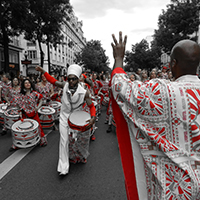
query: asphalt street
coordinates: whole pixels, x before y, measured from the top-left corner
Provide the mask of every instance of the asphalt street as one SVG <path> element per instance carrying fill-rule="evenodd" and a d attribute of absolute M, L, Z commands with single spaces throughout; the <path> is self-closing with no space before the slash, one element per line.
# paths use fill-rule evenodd
<path fill-rule="evenodd" d="M 48 141 L 48 145 L 44 147 L 35 146 L 37 147 L 27 149 L 27 154 L 11 169 L 0 180 L 0 200 L 126 200 L 126 196 L 124 184 L 124 179 L 119 152 L 116 134 L 114 128 L 110 134 L 106 132 L 108 125 L 104 124 L 106 113 L 106 107 L 102 106 L 102 113 L 99 120 L 96 124 L 98 128 L 95 132 L 96 140 L 90 142 L 90 155 L 86 164 L 71 164 L 69 174 L 63 177 L 59 176 L 57 172 L 59 137 L 59 131 L 54 131 L 50 132 L 47 137 Z M 7 158 L 12 161 L 18 156 L 16 152 L 12 153 L 8 151 L 12 143 L 11 133 L 9 132 L 5 135 L 0 137 L 0 169 L 5 170 L 4 164 Z M 12 163 L 7 162 L 9 167 Z"/>

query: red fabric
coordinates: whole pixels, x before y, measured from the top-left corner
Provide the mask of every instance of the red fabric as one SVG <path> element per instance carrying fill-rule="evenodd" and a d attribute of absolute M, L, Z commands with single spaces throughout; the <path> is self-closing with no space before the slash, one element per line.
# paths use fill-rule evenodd
<path fill-rule="evenodd" d="M 88 129 L 90 129 L 85 127 L 89 124 L 87 124 L 83 126 L 76 125 L 70 122 L 69 117 L 68 119 L 68 124 L 71 129 L 81 131 L 79 132 L 84 132 L 88 130 Z"/>
<path fill-rule="evenodd" d="M 45 78 L 46 76 L 47 81 L 54 85 L 55 85 L 55 83 L 57 80 L 49 74 L 46 72 L 44 74 Z"/>
<path fill-rule="evenodd" d="M 82 74 L 85 79 L 88 77 L 84 74 Z"/>
<path fill-rule="evenodd" d="M 94 116 L 95 118 L 96 114 L 96 110 L 94 104 L 94 103 L 91 104 L 87 106 L 90 108 L 90 113 L 91 117 Z"/>
<path fill-rule="evenodd" d="M 93 86 L 93 90 L 95 95 L 97 95 L 100 88 L 104 86 L 103 85 L 99 80 L 94 80 L 92 79 L 94 85 Z"/>
<path fill-rule="evenodd" d="M 125 183 L 126 191 L 128 200 L 139 200 L 137 188 L 134 164 L 132 149 L 129 133 L 128 126 L 126 121 L 119 107 L 112 94 L 111 93 L 112 104 L 112 108 L 114 117 L 116 124 L 116 130 L 119 146 L 123 170 L 124 171 Z M 114 69 L 111 75 L 111 80 L 115 73 L 125 73 L 123 69 L 121 68 L 118 68 Z"/>
<path fill-rule="evenodd" d="M 33 112 L 31 113 L 22 114 L 22 118 L 24 119 L 28 118 L 27 117 L 35 120 L 39 123 L 40 133 L 41 138 L 45 136 L 44 132 L 40 123 L 40 119 L 39 118 L 38 113 Z"/>
<path fill-rule="evenodd" d="M 91 87 L 88 83 L 86 83 L 84 84 L 88 87 L 89 90 Z"/>

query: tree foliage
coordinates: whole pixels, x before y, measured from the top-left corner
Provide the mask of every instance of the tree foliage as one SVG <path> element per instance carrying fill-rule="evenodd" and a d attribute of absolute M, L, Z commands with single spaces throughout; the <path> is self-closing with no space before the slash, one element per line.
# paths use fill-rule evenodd
<path fill-rule="evenodd" d="M 125 55 L 125 61 L 126 63 L 125 70 L 130 71 L 132 70 L 136 72 L 137 68 L 146 69 L 151 69 L 160 66 L 160 58 L 159 60 L 160 54 L 161 54 L 160 49 L 155 46 L 152 45 L 152 48 L 149 48 L 149 45 L 147 41 L 143 39 L 140 43 L 136 43 L 135 45 L 132 45 L 132 47 L 131 51 L 127 51 Z"/>
<path fill-rule="evenodd" d="M 196 41 L 198 36 L 194 34 L 197 33 L 199 26 L 200 23 L 199 16 L 200 7 L 199 0 L 171 0 L 172 4 L 167 5 L 167 10 L 162 10 L 162 14 L 159 16 L 158 23 L 158 29 L 154 31 L 156 32 L 154 34 L 154 38 L 157 44 L 160 48 L 166 52 L 171 50 L 171 49 L 174 45 L 174 44 L 183 39 L 191 39 Z"/>
<path fill-rule="evenodd" d="M 4 48 L 5 66 L 5 71 L 7 71 L 9 63 L 9 59 L 8 46 L 10 37 L 24 33 L 27 40 L 36 41 L 37 39 L 41 54 L 41 65 L 43 65 L 43 56 L 44 54 L 40 43 L 52 43 L 56 45 L 62 41 L 62 37 L 61 28 L 63 21 L 66 20 L 67 13 L 71 12 L 72 8 L 68 0 L 8 0 L 2 0 L 0 6 L 0 40 Z"/>
<path fill-rule="evenodd" d="M 66 20 L 67 13 L 72 11 L 72 8 L 69 2 L 69 0 L 33 0 L 29 1 L 29 15 L 27 15 L 26 19 L 26 23 L 25 23 L 23 28 L 25 33 L 25 38 L 29 40 L 35 41 L 37 40 L 38 42 L 41 54 L 41 65 L 43 65 L 43 51 L 41 45 L 41 43 L 45 43 L 47 44 L 52 43 L 55 45 L 62 42 L 62 38 L 61 27 L 64 20 Z"/>
<path fill-rule="evenodd" d="M 151 69 L 155 67 L 160 67 L 161 63 L 160 57 L 162 52 L 168 52 L 173 48 L 174 44 L 183 39 L 188 39 L 197 40 L 197 33 L 200 23 L 199 15 L 200 11 L 200 4 L 199 0 L 171 0 L 171 4 L 167 5 L 167 10 L 162 10 L 162 14 L 158 17 L 158 29 L 154 33 L 153 38 L 154 38 L 151 44 L 151 47 L 149 48 L 147 41 L 143 40 L 139 43 L 132 45 L 132 50 L 126 52 L 125 63 L 126 61 L 126 70 L 130 71 L 130 69 L 136 70 L 137 68 L 146 69 Z"/>
<path fill-rule="evenodd" d="M 19 1 L 13 0 L 2 0 L 0 6 L 0 42 L 2 45 L 4 49 L 4 71 L 7 72 L 9 67 L 9 44 L 11 37 L 16 36 L 18 36 L 22 31 L 21 27 L 22 27 L 25 22 L 24 21 L 25 18 L 28 13 L 27 12 L 27 8 L 28 4 L 27 0 L 17 0 Z"/>
<path fill-rule="evenodd" d="M 96 40 L 92 40 L 88 42 L 87 43 L 86 45 L 79 53 L 75 54 L 75 62 L 79 64 L 84 66 L 87 69 L 91 69 L 89 70 L 99 72 L 104 71 L 108 71 L 110 68 L 107 66 L 109 65 L 108 58 L 105 54 L 105 50 L 102 48 L 101 43 L 100 41 Z"/>

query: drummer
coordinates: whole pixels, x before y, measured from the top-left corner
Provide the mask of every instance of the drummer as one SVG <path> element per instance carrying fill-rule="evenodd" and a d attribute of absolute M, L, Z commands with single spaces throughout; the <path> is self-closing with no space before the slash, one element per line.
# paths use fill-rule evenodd
<path fill-rule="evenodd" d="M 9 88 L 11 85 L 10 76 L 7 72 L 7 74 L 4 74 L 2 78 L 2 80 L 0 84 L 0 102 L 4 102 L 5 104 L 6 100 L 5 98 L 6 92 Z"/>
<path fill-rule="evenodd" d="M 5 93 L 4 100 L 5 100 L 7 104 L 7 108 L 12 107 L 16 107 L 16 103 L 15 103 L 16 101 L 15 100 L 18 95 L 19 97 L 21 87 L 20 87 L 19 83 L 19 79 L 18 78 L 14 78 L 12 81 L 11 86 L 7 88 L 6 92 Z M 5 125 L 4 124 L 2 130 L 1 135 L 5 135 L 7 133 L 7 129 Z"/>
<path fill-rule="evenodd" d="M 109 83 L 106 79 L 106 78 L 105 74 L 101 74 L 100 78 L 100 82 L 101 82 L 103 86 L 101 88 L 100 94 L 101 100 L 101 104 L 102 106 L 102 102 L 104 98 L 105 97 L 109 97 L 109 86 L 108 85 Z"/>
<path fill-rule="evenodd" d="M 68 118 L 70 114 L 71 113 L 82 109 L 82 104 L 83 104 L 85 100 L 86 102 L 90 108 L 90 111 L 91 119 L 87 121 L 88 123 L 87 128 L 91 128 L 94 124 L 95 120 L 96 111 L 93 103 L 90 97 L 90 93 L 89 90 L 85 90 L 79 83 L 79 78 L 82 72 L 82 68 L 78 65 L 74 64 L 69 66 L 67 74 L 67 82 L 62 82 L 58 81 L 47 73 L 44 69 L 40 67 L 36 67 L 36 70 L 42 72 L 48 81 L 53 84 L 59 87 L 63 88 L 62 104 L 61 107 L 59 127 L 60 133 L 59 154 L 59 158 L 57 170 L 59 173 L 59 175 L 64 175 L 68 174 L 69 170 L 69 133 Z M 85 163 L 87 158 L 82 158 L 81 162 Z"/>
<path fill-rule="evenodd" d="M 36 85 L 36 89 L 39 93 L 43 95 L 42 102 L 43 100 L 43 105 L 46 106 L 48 106 L 51 100 L 51 98 L 54 94 L 53 85 L 49 83 L 43 74 L 41 74 L 41 82 L 37 83 Z"/>
<path fill-rule="evenodd" d="M 21 88 L 20 85 L 19 80 L 16 76 L 12 81 L 11 86 L 6 92 L 5 97 L 6 102 L 8 106 L 14 107 L 17 105 L 13 102 L 15 102 L 14 99 L 18 96 L 19 96 Z"/>
<path fill-rule="evenodd" d="M 39 123 L 40 135 L 41 139 L 40 144 L 41 147 L 43 147 L 47 145 L 47 140 L 43 130 L 41 126 L 37 110 L 41 107 L 42 103 L 42 94 L 38 93 L 35 89 L 34 84 L 28 79 L 24 79 L 21 84 L 21 88 L 19 96 L 15 99 L 17 105 L 19 109 L 22 113 L 22 118 L 30 118 L 35 120 Z M 16 146 L 12 145 L 10 151 L 18 149 Z"/>

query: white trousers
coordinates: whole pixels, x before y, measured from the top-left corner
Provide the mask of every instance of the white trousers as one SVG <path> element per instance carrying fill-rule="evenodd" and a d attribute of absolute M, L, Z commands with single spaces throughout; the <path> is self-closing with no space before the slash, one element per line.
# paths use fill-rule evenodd
<path fill-rule="evenodd" d="M 59 123 L 60 140 L 59 145 L 59 159 L 58 164 L 57 171 L 64 175 L 68 173 L 69 171 L 69 131 L 68 124 L 63 125 L 62 123 Z"/>

